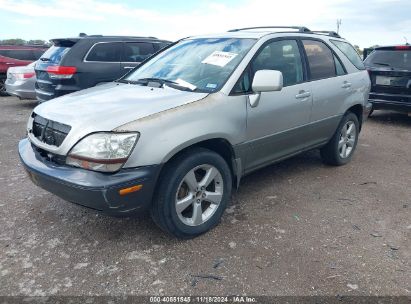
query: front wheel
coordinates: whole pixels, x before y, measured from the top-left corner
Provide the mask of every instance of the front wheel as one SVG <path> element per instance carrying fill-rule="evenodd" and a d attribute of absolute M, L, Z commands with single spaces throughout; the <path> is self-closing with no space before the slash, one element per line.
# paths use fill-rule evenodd
<path fill-rule="evenodd" d="M 231 197 L 232 183 L 232 178 L 230 169 L 226 162 L 221 156 L 214 152 L 203 148 L 195 148 L 181 154 L 167 164 L 161 175 L 151 210 L 151 215 L 155 223 L 165 231 L 179 238 L 186 239 L 192 238 L 206 232 L 218 224 L 223 213 Z"/>
<path fill-rule="evenodd" d="M 357 145 L 359 133 L 359 124 L 357 116 L 354 113 L 348 112 L 343 117 L 334 135 L 328 143 L 321 150 L 321 155 L 324 163 L 337 166 L 346 164 L 350 161 L 355 150 Z"/>

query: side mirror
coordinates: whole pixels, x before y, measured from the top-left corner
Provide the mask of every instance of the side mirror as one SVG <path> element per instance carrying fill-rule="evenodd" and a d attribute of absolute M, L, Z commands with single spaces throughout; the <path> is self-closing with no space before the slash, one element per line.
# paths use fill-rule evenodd
<path fill-rule="evenodd" d="M 253 81 L 252 86 L 253 91 L 257 93 L 275 91 L 281 91 L 283 87 L 283 77 L 282 72 L 275 70 L 260 70 L 255 73 Z"/>

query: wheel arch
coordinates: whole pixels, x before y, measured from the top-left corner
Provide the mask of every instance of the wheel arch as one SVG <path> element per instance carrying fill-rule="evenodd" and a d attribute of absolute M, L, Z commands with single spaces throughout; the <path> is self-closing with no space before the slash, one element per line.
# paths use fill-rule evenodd
<path fill-rule="evenodd" d="M 359 127 L 360 131 L 361 131 L 363 120 L 363 106 L 359 104 L 358 104 L 351 106 L 345 113 L 350 112 L 356 115 L 359 123 Z"/>
<path fill-rule="evenodd" d="M 168 154 L 162 163 L 165 165 L 177 157 L 181 154 L 186 152 L 191 149 L 198 147 L 207 149 L 216 153 L 220 155 L 225 160 L 229 167 L 233 178 L 233 185 L 238 187 L 241 177 L 242 170 L 241 159 L 237 157 L 233 147 L 231 143 L 227 139 L 220 137 L 213 137 L 215 138 L 201 139 L 197 140 L 199 141 L 183 144 L 181 145 Z M 165 166 L 161 169 L 163 170 Z"/>

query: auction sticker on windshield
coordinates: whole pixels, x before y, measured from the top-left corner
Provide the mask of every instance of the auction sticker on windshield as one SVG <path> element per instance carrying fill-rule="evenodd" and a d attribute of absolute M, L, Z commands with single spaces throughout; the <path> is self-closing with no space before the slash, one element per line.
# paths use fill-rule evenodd
<path fill-rule="evenodd" d="M 228 64 L 231 60 L 237 56 L 238 54 L 233 53 L 229 52 L 218 51 L 214 51 L 214 52 L 202 61 L 202 63 L 207 64 L 215 65 L 218 66 L 223 67 Z"/>

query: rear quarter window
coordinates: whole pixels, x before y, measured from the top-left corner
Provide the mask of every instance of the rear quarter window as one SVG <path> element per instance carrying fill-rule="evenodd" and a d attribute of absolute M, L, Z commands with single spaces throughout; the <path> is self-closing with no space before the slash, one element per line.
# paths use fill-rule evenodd
<path fill-rule="evenodd" d="M 91 62 L 120 62 L 122 43 L 118 42 L 107 42 L 109 43 L 103 42 L 105 43 L 96 43 L 91 49 L 87 55 L 85 60 Z"/>
<path fill-rule="evenodd" d="M 359 55 L 352 45 L 346 42 L 338 40 L 330 40 L 349 60 L 356 68 L 360 70 L 364 70 L 365 68 L 364 64 Z"/>

